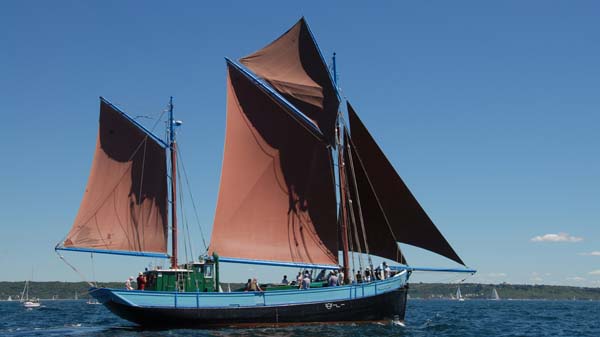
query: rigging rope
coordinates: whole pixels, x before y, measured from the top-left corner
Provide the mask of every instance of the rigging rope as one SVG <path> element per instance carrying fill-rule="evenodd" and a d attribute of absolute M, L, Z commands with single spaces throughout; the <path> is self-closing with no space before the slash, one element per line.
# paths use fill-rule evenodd
<path fill-rule="evenodd" d="M 349 229 L 354 235 L 354 239 L 356 240 L 357 250 L 358 255 L 359 259 L 359 271 L 361 271 L 362 273 L 363 267 L 363 262 L 362 251 L 355 220 L 353 208 L 352 203 L 352 201 L 348 195 L 348 206 L 351 219 Z"/>
<path fill-rule="evenodd" d="M 88 281 L 82 273 L 70 263 L 59 253 L 55 250 L 55 252 L 64 263 L 66 264 L 81 277 L 82 281 L 86 282 L 87 283 L 92 287 L 95 287 L 95 284 L 92 282 Z"/>
<path fill-rule="evenodd" d="M 194 255 L 194 251 L 189 228 L 189 224 L 186 213 L 184 211 L 184 207 L 183 188 L 181 179 L 179 179 L 179 194 L 180 204 L 179 202 L 180 210 L 180 215 L 181 213 L 186 235 L 184 241 L 185 252 L 187 261 L 190 261 L 190 255 L 193 261 Z M 177 174 L 181 177 L 180 169 L 178 164 L 177 170 L 178 170 Z M 188 255 L 188 245 L 189 247 L 189 255 Z M 181 163 L 181 160 L 178 162 Z"/>
<path fill-rule="evenodd" d="M 353 181 L 357 203 L 359 218 L 362 231 L 365 248 L 366 253 L 368 258 L 368 262 L 371 269 L 373 269 L 373 264 L 368 244 L 367 235 L 365 227 L 361 204 L 360 199 L 360 195 L 358 192 L 358 187 L 355 173 L 354 168 L 351 147 L 350 149 L 350 144 L 346 144 L 347 146 L 348 157 L 349 166 L 351 174 Z M 345 132 L 348 133 L 348 130 L 344 127 Z M 353 222 L 354 220 L 354 213 L 353 216 Z"/>
<path fill-rule="evenodd" d="M 187 187 L 188 192 L 192 203 L 192 206 L 196 220 L 199 229 L 202 242 L 206 251 L 208 250 L 208 246 L 206 242 L 202 226 L 200 222 L 196 206 L 193 195 L 191 189 L 187 173 L 183 162 L 183 158 L 182 154 L 181 147 L 179 147 L 179 155 L 181 166 Z"/>
<path fill-rule="evenodd" d="M 92 279 L 94 280 L 92 280 L 94 284 L 98 283 L 95 281 L 97 281 L 95 275 L 95 269 L 94 262 L 93 253 L 90 253 L 91 262 L 92 268 Z"/>

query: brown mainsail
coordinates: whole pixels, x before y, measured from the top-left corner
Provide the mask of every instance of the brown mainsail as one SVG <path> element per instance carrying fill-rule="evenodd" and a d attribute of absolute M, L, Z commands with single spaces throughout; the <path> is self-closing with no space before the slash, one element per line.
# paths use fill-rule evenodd
<path fill-rule="evenodd" d="M 280 105 L 237 68 L 228 63 L 226 136 L 220 188 L 209 252 L 215 252 L 224 257 L 255 260 L 291 262 L 318 264 L 337 264 L 337 245 L 336 206 L 331 156 L 328 146 L 308 132 Z"/>
<path fill-rule="evenodd" d="M 395 240 L 431 251 L 464 265 L 462 261 L 437 228 L 412 194 L 374 140 L 350 104 L 347 103 L 351 135 L 351 144 L 354 165 L 365 224 L 369 230 L 368 241 L 375 239 L 381 242 L 381 247 L 371 248 L 374 254 L 400 261 L 398 257 L 399 250 L 393 248 L 391 244 L 386 244 L 382 238 L 395 238 Z M 373 250 L 382 250 L 376 254 Z"/>
<path fill-rule="evenodd" d="M 264 79 L 277 91 L 315 123 L 321 130 L 328 140 L 333 143 L 335 125 L 339 101 L 336 90 L 327 67 L 304 18 L 301 18 L 296 24 L 280 37 L 259 51 L 240 59 L 240 62 L 260 77 Z"/>
<path fill-rule="evenodd" d="M 163 146 L 112 105 L 101 98 L 98 139 L 88 183 L 75 221 L 63 244 L 65 248 L 116 251 L 167 253 L 167 182 L 166 151 Z"/>

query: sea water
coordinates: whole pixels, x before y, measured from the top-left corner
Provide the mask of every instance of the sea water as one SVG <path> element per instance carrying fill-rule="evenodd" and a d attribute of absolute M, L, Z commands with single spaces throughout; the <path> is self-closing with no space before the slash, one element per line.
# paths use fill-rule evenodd
<path fill-rule="evenodd" d="M 333 336 L 337 337 L 364 336 L 458 336 L 462 337 L 477 336 L 561 336 L 572 337 L 581 336 L 600 337 L 600 301 L 501 301 L 469 300 L 462 302 L 446 300 L 409 300 L 404 326 L 391 324 L 326 324 L 302 326 L 250 329 L 225 329 L 203 330 L 178 329 L 164 330 L 144 330 L 114 315 L 101 305 L 91 305 L 83 301 L 42 301 L 42 307 L 37 309 L 25 309 L 19 302 L 0 302 L 0 336 L 231 336 L 242 337 L 251 336 L 320 337 Z"/>

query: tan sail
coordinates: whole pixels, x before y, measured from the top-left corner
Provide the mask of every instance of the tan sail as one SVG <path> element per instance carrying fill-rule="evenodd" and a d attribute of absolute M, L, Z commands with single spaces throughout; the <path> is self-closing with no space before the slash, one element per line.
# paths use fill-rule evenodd
<path fill-rule="evenodd" d="M 228 65 L 226 137 L 220 189 L 209 252 L 216 252 L 221 256 L 244 259 L 322 264 L 337 264 L 336 204 L 330 151 L 326 145 L 308 132 L 279 105 L 236 68 Z"/>
<path fill-rule="evenodd" d="M 63 244 L 64 248 L 78 248 L 99 250 L 167 253 L 167 188 L 166 155 L 165 148 L 123 114 L 105 100 L 101 99 L 99 129 L 97 144 L 92 166 L 85 192 L 75 221 Z"/>
<path fill-rule="evenodd" d="M 319 127 L 327 139 L 332 143 L 334 135 L 334 129 L 339 103 L 336 90 L 327 67 L 303 17 L 284 34 L 270 44 L 258 51 L 240 59 L 240 62 L 260 77 L 264 79 Z"/>

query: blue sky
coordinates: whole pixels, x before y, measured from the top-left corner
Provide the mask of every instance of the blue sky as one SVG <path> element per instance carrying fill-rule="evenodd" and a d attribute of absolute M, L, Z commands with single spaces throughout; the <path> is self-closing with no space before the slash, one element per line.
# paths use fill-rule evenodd
<path fill-rule="evenodd" d="M 209 237 L 216 199 L 224 138 L 225 106 L 225 56 L 235 59 L 251 53 L 277 37 L 304 15 L 326 57 L 337 51 L 341 87 L 409 187 L 464 261 L 480 273 L 467 281 L 558 284 L 600 286 L 600 52 L 600 4 L 592 1 L 473 1 L 385 2 L 375 5 L 364 2 L 280 1 L 243 2 L 87 1 L 8 1 L 0 3 L 0 96 L 1 100 L 0 147 L 0 280 L 21 280 L 32 277 L 37 280 L 79 280 L 78 276 L 57 258 L 52 249 L 70 229 L 84 190 L 96 140 L 99 96 L 105 97 L 132 115 L 157 116 L 174 95 L 176 116 L 185 122 L 178 136 L 204 234 Z M 68 253 L 64 256 L 90 278 L 101 280 L 123 280 L 150 262 L 142 259 L 94 255 Z M 454 266 L 451 262 L 417 249 L 403 246 L 412 265 Z M 253 273 L 265 280 L 277 280 L 280 274 L 239 266 L 223 271 L 226 281 L 243 280 Z M 416 281 L 454 281 L 461 276 L 436 274 L 415 276 Z M 198 226 L 192 223 L 191 231 L 196 251 L 201 247 Z"/>

